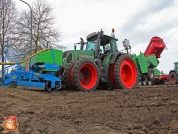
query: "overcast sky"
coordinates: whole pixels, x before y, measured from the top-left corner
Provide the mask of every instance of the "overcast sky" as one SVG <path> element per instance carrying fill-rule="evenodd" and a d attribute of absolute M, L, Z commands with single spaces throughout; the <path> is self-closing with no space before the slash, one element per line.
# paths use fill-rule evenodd
<path fill-rule="evenodd" d="M 126 39 L 130 40 L 130 44 L 132 47 L 132 53 L 139 54 L 140 51 L 144 52 L 148 44 L 153 36 L 158 36 L 162 38 L 168 49 L 169 50 L 164 50 L 159 60 L 160 62 L 158 69 L 162 70 L 163 72 L 167 73 L 174 67 L 173 63 L 178 60 L 178 0 L 72 0 L 46 0 L 55 8 L 54 12 L 56 16 L 56 21 L 59 28 L 63 33 L 62 36 L 62 41 L 58 43 L 67 47 L 67 49 L 73 49 L 73 44 L 80 41 L 80 36 L 86 41 L 86 36 L 90 33 L 100 31 L 98 30 L 103 29 L 105 34 L 111 35 L 111 29 L 115 27 L 115 35 L 118 40 L 118 46 L 119 50 L 123 50 L 122 41 Z M 17 6 L 25 8 L 24 3 L 17 1 Z M 30 4 L 33 0 L 23 0 Z"/>

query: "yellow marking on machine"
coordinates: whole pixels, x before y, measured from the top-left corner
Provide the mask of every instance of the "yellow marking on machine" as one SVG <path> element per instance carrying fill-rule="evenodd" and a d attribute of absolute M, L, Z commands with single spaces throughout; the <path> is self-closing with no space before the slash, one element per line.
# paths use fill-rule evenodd
<path fill-rule="evenodd" d="M 18 77 L 15 75 L 11 77 L 13 78 L 11 79 L 16 79 Z"/>

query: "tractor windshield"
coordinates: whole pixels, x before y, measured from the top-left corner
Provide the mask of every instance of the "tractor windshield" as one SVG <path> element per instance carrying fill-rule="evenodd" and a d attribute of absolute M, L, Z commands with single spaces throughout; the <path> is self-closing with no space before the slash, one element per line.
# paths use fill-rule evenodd
<path fill-rule="evenodd" d="M 95 51 L 95 48 L 97 40 L 92 40 L 94 41 L 88 41 L 87 43 L 86 50 L 93 51 Z"/>

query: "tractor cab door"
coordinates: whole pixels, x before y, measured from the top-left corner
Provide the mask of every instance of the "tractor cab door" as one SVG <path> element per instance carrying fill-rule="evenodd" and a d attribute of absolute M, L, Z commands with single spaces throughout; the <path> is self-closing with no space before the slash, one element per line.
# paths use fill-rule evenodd
<path fill-rule="evenodd" d="M 106 35 L 104 35 L 101 39 L 100 50 L 101 50 L 100 54 L 100 58 L 102 62 L 106 62 L 107 65 L 109 58 L 110 60 L 110 56 L 113 54 L 111 53 L 118 51 L 116 41 L 117 39 L 111 37 Z M 107 58 L 107 62 L 106 60 Z"/>
<path fill-rule="evenodd" d="M 117 39 L 113 38 L 110 36 L 104 35 L 101 39 L 101 45 L 99 46 L 103 46 L 104 52 L 104 54 L 107 54 L 109 52 L 114 52 L 118 51 L 117 44 L 116 43 Z"/>

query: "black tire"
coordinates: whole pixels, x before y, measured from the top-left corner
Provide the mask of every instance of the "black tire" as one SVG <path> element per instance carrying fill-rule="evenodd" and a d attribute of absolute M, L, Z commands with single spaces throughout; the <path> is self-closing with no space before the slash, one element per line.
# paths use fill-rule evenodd
<path fill-rule="evenodd" d="M 75 89 L 73 85 L 72 80 L 73 71 L 70 69 L 73 69 L 74 65 L 75 65 L 76 61 L 71 61 L 65 66 L 63 74 L 63 79 L 64 85 L 65 85 L 67 89 L 73 89 L 71 90 Z"/>
<path fill-rule="evenodd" d="M 126 54 L 122 54 L 124 55 L 119 56 L 116 61 L 115 63 L 114 70 L 114 74 L 115 80 L 119 88 L 120 86 L 123 89 L 131 89 L 136 87 L 138 83 L 138 79 L 139 75 L 137 66 L 133 59 L 132 59 L 131 55 Z"/>
<path fill-rule="evenodd" d="M 50 94 L 52 91 L 52 87 L 51 89 L 52 83 L 51 81 L 46 81 L 45 84 L 45 91 L 49 92 Z"/>
<path fill-rule="evenodd" d="M 171 72 L 169 75 L 169 83 L 173 85 L 178 83 L 178 77 L 176 73 L 175 72 Z"/>
<path fill-rule="evenodd" d="M 114 72 L 114 64 L 111 64 L 109 67 L 109 68 L 107 76 L 107 85 L 108 89 L 112 90 L 115 89 L 119 89 L 122 87 L 117 86 L 116 81 L 115 83 Z"/>
<path fill-rule="evenodd" d="M 76 62 L 75 66 L 74 64 L 73 75 L 73 80 L 74 86 L 77 90 L 84 91 L 91 91 L 95 90 L 98 86 L 99 80 L 99 71 L 96 64 L 95 63 L 92 59 L 84 58 L 86 59 L 82 59 Z"/>

